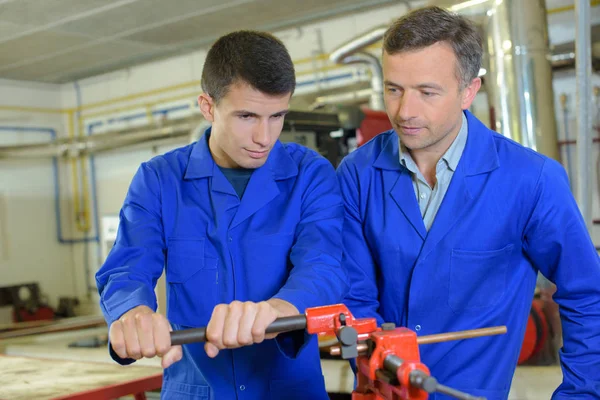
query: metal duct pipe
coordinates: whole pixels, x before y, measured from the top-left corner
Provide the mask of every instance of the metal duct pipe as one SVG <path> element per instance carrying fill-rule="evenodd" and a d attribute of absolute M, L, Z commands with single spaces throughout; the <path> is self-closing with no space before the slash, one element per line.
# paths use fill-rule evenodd
<path fill-rule="evenodd" d="M 45 143 L 9 146 L 0 146 L 0 159 L 19 158 L 30 159 L 58 157 L 63 158 L 77 157 L 83 154 L 93 154 L 133 145 L 180 137 L 189 137 L 190 133 L 198 124 L 192 121 L 150 129 L 138 129 L 127 132 L 113 132 L 72 139 L 59 139 L 49 143 Z"/>
<path fill-rule="evenodd" d="M 370 107 L 375 110 L 385 110 L 383 98 L 383 76 L 381 64 L 378 58 L 369 53 L 360 50 L 381 40 L 388 27 L 379 27 L 358 37 L 343 45 L 331 53 L 330 60 L 335 63 L 345 64 L 354 63 L 366 63 L 370 68 L 372 76 L 371 82 L 372 92 L 370 102 Z"/>
<path fill-rule="evenodd" d="M 496 1 L 490 4 L 492 8 L 487 11 L 484 26 L 490 58 L 487 78 L 490 104 L 494 111 L 495 119 L 495 129 L 502 134 L 554 159 L 559 159 L 552 82 L 552 69 L 549 46 L 545 3 L 541 1 L 521 0 L 505 0 L 500 2 Z"/>
<path fill-rule="evenodd" d="M 191 122 L 185 122 L 159 128 L 124 134 L 111 135 L 103 134 L 91 136 L 89 141 L 86 141 L 85 153 L 99 153 L 116 149 L 132 145 L 179 137 L 185 137 L 189 138 L 190 132 L 198 125 Z M 98 140 L 94 140 L 94 136 L 98 136 Z"/>
<path fill-rule="evenodd" d="M 378 58 L 368 53 L 360 51 L 352 55 L 348 56 L 342 60 L 344 64 L 359 63 L 364 63 L 370 66 L 371 74 L 371 93 L 369 105 L 372 110 L 385 110 L 385 106 L 383 98 L 383 74 L 381 65 Z"/>
<path fill-rule="evenodd" d="M 69 145 L 68 143 L 63 143 L 57 140 L 50 143 L 45 143 L 9 146 L 0 146 L 0 159 L 18 158 L 29 159 L 49 158 L 56 157 L 62 157 L 66 155 L 68 151 Z"/>
<path fill-rule="evenodd" d="M 315 99 L 315 101 L 311 104 L 310 109 L 315 110 L 329 104 L 342 103 L 354 103 L 364 101 L 370 99 L 373 94 L 373 89 L 362 89 L 356 91 L 343 93 L 324 96 L 321 96 Z"/>
<path fill-rule="evenodd" d="M 370 31 L 355 38 L 341 46 L 330 54 L 330 60 L 335 63 L 342 63 L 343 59 L 368 46 L 377 42 L 382 39 L 388 27 L 381 26 L 383 27 L 378 27 Z"/>
<path fill-rule="evenodd" d="M 590 0 L 575 0 L 576 32 L 575 48 L 576 56 L 576 92 L 577 144 L 577 200 L 589 232 L 593 225 L 592 209 L 591 174 L 592 160 L 591 150 L 592 138 L 592 116 L 591 103 L 592 93 L 591 70 L 591 36 L 590 13 Z"/>
<path fill-rule="evenodd" d="M 553 68 L 557 67 L 560 68 L 560 67 L 574 65 L 575 57 L 575 52 L 568 52 L 564 53 L 560 53 L 552 54 L 550 58 L 551 63 Z"/>

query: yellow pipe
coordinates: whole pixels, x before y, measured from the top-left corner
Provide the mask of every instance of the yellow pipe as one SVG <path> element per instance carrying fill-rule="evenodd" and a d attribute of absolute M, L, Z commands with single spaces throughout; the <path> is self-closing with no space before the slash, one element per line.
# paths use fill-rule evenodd
<path fill-rule="evenodd" d="M 99 102 L 89 104 L 81 106 L 80 110 L 87 110 L 116 103 L 117 102 L 127 101 L 132 100 L 143 97 L 164 93 L 170 91 L 187 88 L 192 86 L 196 86 L 200 85 L 201 81 L 196 80 L 190 82 L 174 85 L 148 91 L 135 93 L 130 95 L 123 96 Z"/>
<path fill-rule="evenodd" d="M 320 54 L 318 55 L 304 58 L 298 59 L 294 61 L 293 62 L 294 65 L 300 64 L 311 63 L 315 61 L 329 60 L 329 54 Z"/>
<path fill-rule="evenodd" d="M 6 111 L 19 112 L 37 113 L 54 114 L 64 114 L 67 110 L 44 108 L 30 107 L 14 106 L 0 105 L 0 110 Z"/>
<path fill-rule="evenodd" d="M 148 123 L 151 124 L 154 120 L 153 114 L 152 112 L 152 108 L 150 104 L 146 104 L 146 115 L 148 119 Z"/>
<path fill-rule="evenodd" d="M 558 7 L 547 11 L 547 14 L 552 14 L 564 12 L 574 10 L 574 5 L 572 5 L 568 6 Z M 596 6 L 600 4 L 600 0 L 591 0 L 590 3 L 591 7 Z"/>
<path fill-rule="evenodd" d="M 77 161 L 74 157 L 70 157 L 69 160 L 71 167 L 73 186 L 73 198 L 75 215 L 75 219 L 77 228 L 81 227 L 80 226 L 80 211 L 81 207 L 79 195 L 79 183 L 78 174 Z M 75 130 L 74 123 L 74 115 L 73 111 L 68 111 L 67 115 L 68 121 L 68 133 L 69 139 L 73 140 L 75 135 L 74 130 Z"/>
<path fill-rule="evenodd" d="M 91 214 L 90 209 L 90 195 L 89 197 L 90 190 L 89 186 L 87 165 L 89 159 L 87 155 L 79 156 L 79 162 L 81 170 L 82 178 L 82 196 L 83 206 L 81 212 L 81 216 L 84 222 L 77 227 L 83 232 L 88 232 L 91 228 L 91 223 L 90 218 Z M 80 113 L 78 115 L 78 129 L 79 137 L 82 138 L 85 134 L 84 129 L 85 131 L 83 120 Z"/>
<path fill-rule="evenodd" d="M 87 170 L 84 163 L 81 158 L 70 157 L 69 161 L 71 166 L 73 186 L 73 199 L 76 225 L 77 229 L 83 232 L 88 232 L 90 228 L 89 198 L 88 189 L 89 184 L 87 178 Z M 67 111 L 68 125 L 68 136 L 73 142 L 75 137 L 75 130 L 74 111 L 70 110 Z M 82 173 L 82 181 L 83 199 L 80 196 L 79 175 L 78 160 Z M 83 133 L 80 127 L 80 135 Z M 79 120 L 80 126 L 81 128 L 81 120 Z M 83 200 L 83 207 L 82 206 L 82 201 Z"/>
<path fill-rule="evenodd" d="M 87 170 L 88 156 L 79 157 L 80 167 L 81 165 L 82 181 L 82 186 L 83 206 L 81 211 L 81 215 L 83 222 L 78 225 L 79 230 L 83 232 L 89 232 L 91 228 L 90 217 L 90 204 L 88 172 Z"/>
<path fill-rule="evenodd" d="M 194 99 L 198 96 L 198 92 L 190 92 L 180 95 L 163 98 L 155 101 L 142 104 L 136 104 L 115 108 L 109 110 L 105 110 L 93 113 L 87 113 L 82 116 L 87 119 L 107 115 L 118 113 L 126 111 L 130 111 L 135 109 L 139 109 L 143 107 L 147 107 L 148 108 L 162 103 L 184 99 Z"/>

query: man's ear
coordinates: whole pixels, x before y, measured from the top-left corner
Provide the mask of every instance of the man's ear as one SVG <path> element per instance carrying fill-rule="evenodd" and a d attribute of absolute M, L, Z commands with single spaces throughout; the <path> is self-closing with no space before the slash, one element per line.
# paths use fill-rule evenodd
<path fill-rule="evenodd" d="M 481 78 L 477 77 L 472 80 L 471 82 L 462 92 L 461 106 L 464 111 L 469 108 L 481 86 Z"/>
<path fill-rule="evenodd" d="M 211 96 L 205 93 L 201 93 L 198 98 L 198 104 L 201 112 L 206 120 L 210 122 L 214 122 L 214 110 L 215 104 Z"/>

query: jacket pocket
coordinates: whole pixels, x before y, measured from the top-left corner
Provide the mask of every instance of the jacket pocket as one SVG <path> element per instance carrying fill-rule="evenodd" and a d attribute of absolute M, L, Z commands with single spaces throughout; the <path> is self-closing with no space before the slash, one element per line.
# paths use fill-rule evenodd
<path fill-rule="evenodd" d="M 167 251 L 167 258 L 166 277 L 168 282 L 175 283 L 184 283 L 195 274 L 202 269 L 217 269 L 217 259 L 205 259 L 204 252 L 205 238 L 197 238 L 195 239 L 170 239 Z"/>
<path fill-rule="evenodd" d="M 161 399 L 170 400 L 209 400 L 210 392 L 209 386 L 205 385 L 193 385 L 177 382 L 173 382 L 169 380 L 164 380 L 161 392 Z"/>
<path fill-rule="evenodd" d="M 449 290 L 448 300 L 449 306 L 453 311 L 458 312 L 469 310 L 479 310 L 496 305 L 504 294 L 507 286 L 507 274 L 512 252 L 514 245 L 510 244 L 499 250 L 485 251 L 475 251 L 454 249 L 451 256 L 450 265 Z"/>
<path fill-rule="evenodd" d="M 174 238 L 169 241 L 167 252 L 166 279 L 168 286 L 168 304 L 167 311 L 169 320 L 174 323 L 185 326 L 194 327 L 206 325 L 216 304 L 219 292 L 218 259 L 206 257 L 205 252 L 205 238 Z"/>

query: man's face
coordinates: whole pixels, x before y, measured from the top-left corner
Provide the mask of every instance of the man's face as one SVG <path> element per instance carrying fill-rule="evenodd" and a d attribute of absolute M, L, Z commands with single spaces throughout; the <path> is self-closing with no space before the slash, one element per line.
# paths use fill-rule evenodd
<path fill-rule="evenodd" d="M 457 74 L 457 59 L 450 45 L 441 41 L 426 48 L 391 55 L 383 52 L 384 96 L 387 114 L 402 143 L 413 152 L 432 152 L 441 155 L 448 149 L 458 132 L 462 118 L 462 111 L 470 106 L 481 84 L 480 78 L 474 79 L 467 88 L 461 89 Z"/>
<path fill-rule="evenodd" d="M 279 137 L 283 128 L 284 117 L 288 110 L 291 94 L 273 96 L 264 94 L 243 82 L 231 84 L 226 95 L 216 105 L 211 97 L 206 94 L 201 94 L 198 100 L 203 115 L 212 125 L 209 147 L 215 161 L 219 166 L 227 168 L 242 168 L 253 169 L 261 167 L 266 161 L 269 154 Z"/>

